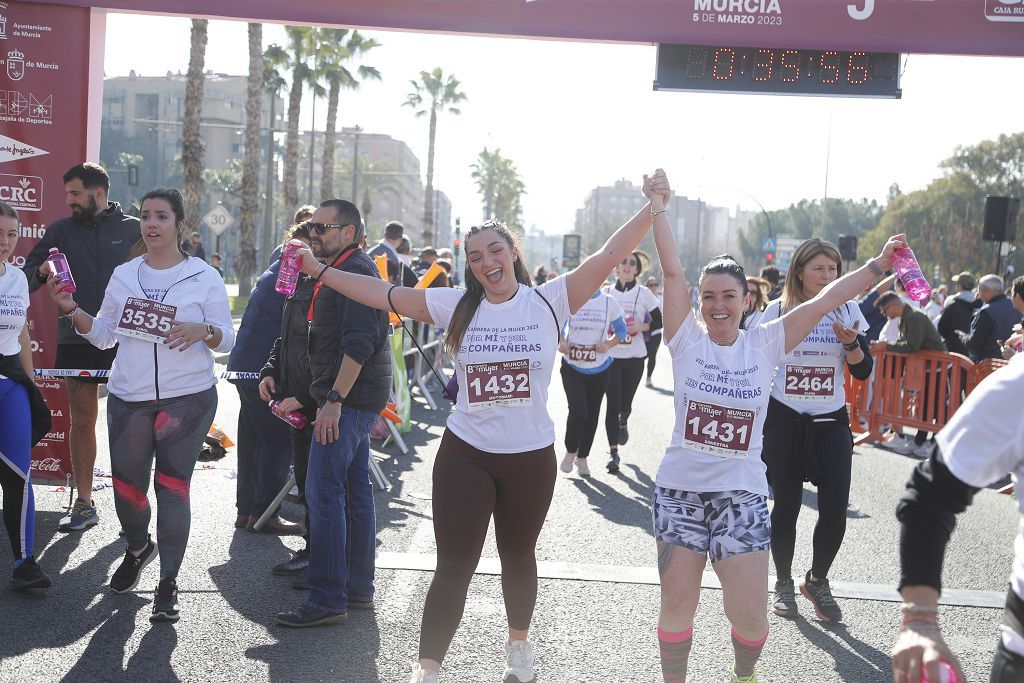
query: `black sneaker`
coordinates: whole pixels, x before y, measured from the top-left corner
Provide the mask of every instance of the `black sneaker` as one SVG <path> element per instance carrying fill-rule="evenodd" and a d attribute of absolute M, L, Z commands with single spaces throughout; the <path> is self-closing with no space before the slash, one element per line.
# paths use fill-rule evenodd
<path fill-rule="evenodd" d="M 178 591 L 175 578 L 169 577 L 161 579 L 158 585 L 155 596 L 152 615 L 150 617 L 151 623 L 168 622 L 176 622 L 179 618 L 179 612 L 177 600 Z"/>
<path fill-rule="evenodd" d="M 618 441 L 618 445 L 624 445 L 628 442 L 629 438 L 628 426 L 626 421 L 620 420 L 619 423 L 618 435 L 619 435 Z"/>
<path fill-rule="evenodd" d="M 272 570 L 273 575 L 282 576 L 294 576 L 302 572 L 308 567 L 309 561 L 309 552 L 308 548 L 304 548 L 295 552 L 292 557 L 274 566 Z"/>
<path fill-rule="evenodd" d="M 800 591 L 814 606 L 817 615 L 819 619 L 826 622 L 837 623 L 842 621 L 842 612 L 831 593 L 828 579 L 819 579 L 812 582 L 809 571 L 805 579 L 801 582 Z"/>
<path fill-rule="evenodd" d="M 779 616 L 790 618 L 797 616 L 798 608 L 795 598 L 795 588 L 794 579 L 787 579 L 777 580 L 774 590 L 773 613 Z"/>
<path fill-rule="evenodd" d="M 307 573 L 304 571 L 294 577 L 291 583 L 291 588 L 295 590 L 306 591 L 310 590 L 310 586 Z"/>
<path fill-rule="evenodd" d="M 51 579 L 40 568 L 33 557 L 29 557 L 19 566 L 14 569 L 13 575 L 9 582 L 9 588 L 12 590 L 21 590 L 47 588 L 52 585 Z"/>
<path fill-rule="evenodd" d="M 124 558 L 112 577 L 109 585 L 111 590 L 116 593 L 125 593 L 134 589 L 138 583 L 142 569 L 157 556 L 157 547 L 150 537 L 144 550 L 137 558 L 130 550 L 126 550 Z"/>
<path fill-rule="evenodd" d="M 606 466 L 607 472 L 614 474 L 619 472 L 619 467 L 620 459 L 617 451 L 613 451 L 608 462 Z"/>

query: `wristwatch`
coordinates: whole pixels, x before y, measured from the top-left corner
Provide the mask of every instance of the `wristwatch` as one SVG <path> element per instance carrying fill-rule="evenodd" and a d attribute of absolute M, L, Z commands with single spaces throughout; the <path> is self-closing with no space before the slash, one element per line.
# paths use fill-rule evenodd
<path fill-rule="evenodd" d="M 206 337 L 204 337 L 203 341 L 208 341 L 212 339 L 215 335 L 215 328 L 210 324 L 206 324 L 207 329 L 208 333 Z"/>
<path fill-rule="evenodd" d="M 327 402 L 343 404 L 345 399 L 336 389 L 332 388 L 327 393 L 325 398 Z"/>

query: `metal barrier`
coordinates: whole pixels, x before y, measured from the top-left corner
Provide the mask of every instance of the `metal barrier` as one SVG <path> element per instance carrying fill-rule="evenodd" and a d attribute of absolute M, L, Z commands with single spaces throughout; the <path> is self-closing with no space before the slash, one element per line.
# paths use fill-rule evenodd
<path fill-rule="evenodd" d="M 443 373 L 447 367 L 446 356 L 444 349 L 444 334 L 438 334 L 438 327 L 418 322 L 411 332 L 418 335 L 417 340 L 424 353 L 432 353 L 433 358 L 426 359 L 413 344 L 405 353 L 406 358 L 413 355 L 413 372 L 409 379 L 409 385 L 410 391 L 417 390 L 433 411 L 437 410 L 438 406 L 429 389 L 429 383 L 435 380 L 435 371 L 443 377 Z"/>

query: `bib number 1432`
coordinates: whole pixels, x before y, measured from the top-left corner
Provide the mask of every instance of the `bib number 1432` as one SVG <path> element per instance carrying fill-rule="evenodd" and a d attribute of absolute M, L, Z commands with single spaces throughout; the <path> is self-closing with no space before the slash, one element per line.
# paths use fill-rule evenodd
<path fill-rule="evenodd" d="M 530 367 L 528 359 L 470 364 L 466 365 L 468 407 L 471 412 L 497 405 L 532 405 L 530 382 Z"/>

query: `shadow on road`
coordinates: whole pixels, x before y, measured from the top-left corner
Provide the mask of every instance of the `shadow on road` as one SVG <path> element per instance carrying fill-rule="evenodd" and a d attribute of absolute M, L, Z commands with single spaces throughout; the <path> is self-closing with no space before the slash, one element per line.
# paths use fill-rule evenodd
<path fill-rule="evenodd" d="M 625 495 L 596 477 L 575 478 L 571 481 L 586 497 L 588 502 L 594 510 L 610 521 L 620 525 L 639 527 L 649 534 L 653 534 L 651 520 L 650 503 L 654 489 L 654 482 L 636 466 L 631 464 L 624 466 L 633 472 L 633 479 L 620 470 L 619 479 L 625 482 L 634 495 Z"/>
<path fill-rule="evenodd" d="M 887 654 L 851 635 L 844 624 L 819 624 L 810 622 L 802 617 L 798 617 L 792 621 L 804 637 L 813 645 L 834 659 L 835 663 L 835 671 L 841 681 L 852 683 L 868 683 L 872 681 L 892 681 L 891 660 Z M 874 674 L 870 679 L 866 677 L 866 669 L 872 669 Z"/>
<path fill-rule="evenodd" d="M 803 492 L 802 501 L 803 505 L 818 512 L 818 494 L 816 490 L 809 490 L 805 488 Z M 867 519 L 871 516 L 862 511 L 854 505 L 850 504 L 847 509 L 846 516 L 849 519 Z"/>

